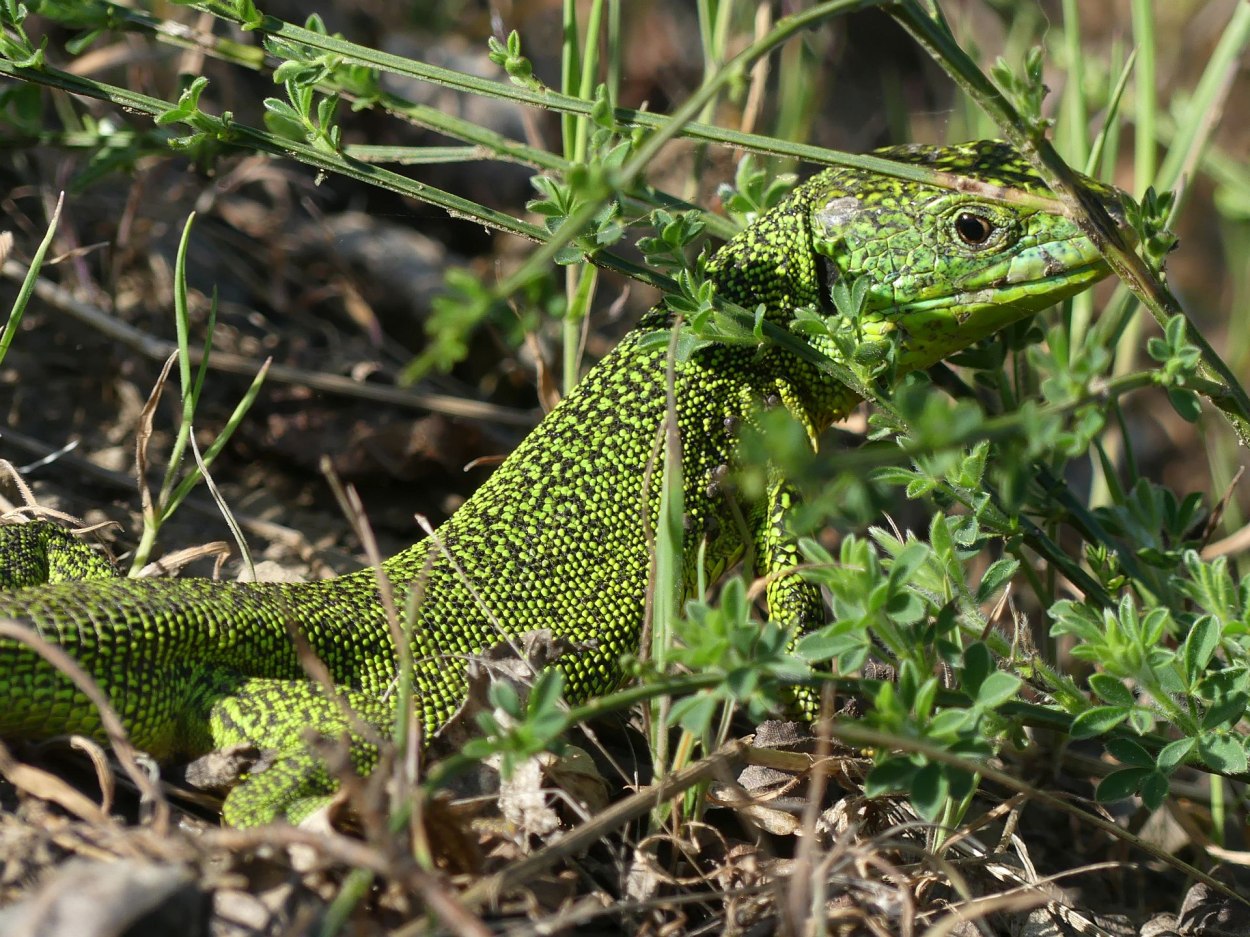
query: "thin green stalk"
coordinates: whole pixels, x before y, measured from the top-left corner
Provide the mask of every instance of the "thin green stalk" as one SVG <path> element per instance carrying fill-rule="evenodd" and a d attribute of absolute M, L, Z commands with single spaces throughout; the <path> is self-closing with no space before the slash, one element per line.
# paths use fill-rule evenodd
<path fill-rule="evenodd" d="M 267 17 L 263 24 L 269 35 L 342 56 L 344 60 L 474 94 L 511 101 L 555 112 L 590 116 L 592 103 L 546 89 L 536 91 L 415 61 Z M 826 165 L 838 165 L 863 169 L 901 179 L 922 182 L 932 178 L 921 168 L 865 154 L 842 153 L 827 148 L 706 125 L 685 118 L 676 134 L 767 155 L 774 155 Z M 801 32 L 835 16 L 871 8 L 893 6 L 892 0 L 830 0 L 781 19 L 770 33 L 734 58 L 730 64 L 745 68 L 762 55 Z M 617 106 L 612 113 L 620 127 L 663 130 L 675 117 Z M 235 13 L 201 0 L 187 6 L 212 14 L 225 21 L 245 25 Z M 717 89 L 702 89 L 714 93 L 731 75 L 719 80 Z M 695 112 L 702 106 L 702 97 Z"/>
<path fill-rule="evenodd" d="M 577 5 L 576 0 L 563 0 L 562 11 L 561 82 L 562 93 L 569 97 L 581 97 L 578 93 L 579 79 L 579 41 L 576 10 Z M 566 159 L 575 160 L 576 144 L 579 123 L 587 119 L 565 112 L 561 117 L 563 151 Z"/>
<path fill-rule="evenodd" d="M 348 873 L 318 924 L 316 934 L 320 937 L 337 937 L 349 923 L 354 910 L 366 897 L 372 888 L 375 875 L 372 870 L 356 868 Z"/>
<path fill-rule="evenodd" d="M 265 16 L 264 27 L 270 35 L 342 57 L 343 61 L 444 86 L 461 92 L 510 101 L 562 114 L 591 115 L 592 102 L 549 90 L 535 91 L 390 54 Z M 679 135 L 747 151 L 826 165 L 845 165 L 914 181 L 925 181 L 923 170 L 864 154 L 843 153 L 823 147 L 691 122 L 682 129 Z M 413 103 L 385 92 L 378 97 L 379 105 L 438 132 L 482 145 L 502 158 L 549 169 L 567 169 L 559 155 L 529 147 L 427 106 Z M 149 30 L 160 41 L 200 51 L 227 62 L 254 69 L 262 68 L 267 58 L 265 51 L 202 33 L 142 12 L 109 3 L 110 13 L 120 21 Z M 669 121 L 667 115 L 617 106 L 613 118 L 624 128 L 660 129 Z M 185 4 L 239 26 L 244 24 L 235 13 L 215 4 L 202 2 Z M 842 12 L 887 5 L 891 0 L 844 0 Z M 798 14 L 808 26 L 828 15 L 821 7 Z M 615 10 L 614 45 L 621 43 L 620 0 L 609 0 Z M 614 66 L 609 59 L 610 78 L 614 67 L 616 78 L 608 82 L 614 98 L 620 82 L 619 55 Z M 27 72 L 0 72 L 40 83 L 32 69 Z M 100 94 L 77 90 L 72 92 L 100 98 Z M 326 93 L 340 93 L 342 89 L 325 87 Z M 95 83 L 89 80 L 81 86 L 88 89 Z"/>
<path fill-rule="evenodd" d="M 1250 352 L 1250 338 L 1238 333 L 1246 329 L 1246 309 L 1250 302 L 1250 269 L 1243 261 L 1250 253 L 1250 230 L 1245 223 L 1231 220 L 1222 225 L 1226 233 L 1223 248 L 1224 260 L 1230 275 L 1227 308 L 1233 310 L 1233 324 L 1227 333 L 1230 363 L 1239 373 L 1245 373 Z M 1225 433 L 1206 433 L 1204 441 L 1212 474 L 1211 487 L 1212 492 L 1229 491 L 1242 462 L 1242 454 L 1237 442 Z M 1232 534 L 1246 524 L 1246 515 L 1238 498 L 1230 498 L 1226 505 L 1220 522 L 1223 534 Z M 1204 163 L 1217 177 L 1225 161 L 1210 150 Z M 1242 576 L 1250 575 L 1250 553 L 1233 558 Z M 1245 191 L 1250 192 L 1250 179 L 1240 183 L 1232 181 L 1233 187 L 1243 183 Z M 1240 160 L 1227 167 L 1244 173 Z"/>
<path fill-rule="evenodd" d="M 199 453 L 192 438 L 194 417 L 198 402 L 209 367 L 211 340 L 205 342 L 203 354 L 196 372 L 192 375 L 189 330 L 189 314 L 186 260 L 194 218 L 193 212 L 185 223 L 176 257 L 174 283 L 174 299 L 181 406 L 181 415 L 160 490 L 154 503 L 145 503 L 142 531 L 131 562 L 131 574 L 146 566 L 162 526 L 202 478 L 207 482 L 238 542 L 241 554 L 250 569 L 250 557 L 240 531 L 209 479 L 207 471 L 239 426 L 256 398 L 269 368 L 271 359 L 265 362 L 222 429 L 203 453 Z M 179 479 L 179 475 L 188 445 L 195 453 L 195 465 Z M 215 294 L 210 309 L 207 330 L 210 339 L 215 325 L 217 304 Z"/>
<path fill-rule="evenodd" d="M 32 259 L 3 330 L 0 334 L 0 363 L 2 363 L 15 336 L 38 279 L 45 258 L 54 238 L 64 201 L 64 193 L 60 193 L 44 236 Z"/>
<path fill-rule="evenodd" d="M 582 342 L 582 328 L 592 303 L 598 279 L 598 267 L 590 264 L 570 265 L 566 272 L 566 292 L 568 296 L 568 309 L 562 321 L 562 360 L 563 392 L 567 395 L 579 380 Z"/>
<path fill-rule="evenodd" d="M 177 359 L 182 410 L 179 425 L 167 464 L 164 479 L 157 500 L 157 520 L 164 520 L 164 507 L 178 475 L 192 428 L 197 399 L 191 376 L 191 363 L 189 353 L 189 311 L 187 297 L 186 257 L 195 216 L 192 211 L 185 222 L 176 255 L 173 292 L 175 329 L 178 352 Z M 204 348 L 206 360 L 211 352 L 211 342 L 206 342 Z M 201 370 L 205 370 L 205 363 L 201 362 Z"/>
<path fill-rule="evenodd" d="M 1158 111 L 1156 39 L 1154 8 L 1154 0 L 1131 0 L 1131 14 L 1135 47 L 1138 52 L 1135 91 L 1136 104 L 1135 119 L 1134 179 L 1139 191 L 1155 181 L 1158 143 L 1155 126 Z"/>
<path fill-rule="evenodd" d="M 604 0 L 593 0 L 588 16 L 586 33 L 576 96 L 586 100 L 592 100 L 598 80 L 600 34 L 602 30 Z M 588 151 L 591 121 L 582 117 L 577 124 L 572 160 L 576 163 L 584 163 L 588 158 Z"/>
<path fill-rule="evenodd" d="M 703 60 L 703 81 L 707 81 L 715 72 L 720 63 L 718 59 L 718 51 L 713 36 L 714 31 L 713 26 L 714 14 L 712 9 L 718 0 L 696 0 L 696 11 L 698 30 Z"/>
<path fill-rule="evenodd" d="M 963 798 L 957 800 L 948 795 L 937 823 L 927 831 L 929 849 L 938 855 L 954 833 L 962 824 L 976 796 L 980 793 L 981 777 L 979 772 L 971 772 L 973 779 L 968 791 Z"/>
<path fill-rule="evenodd" d="M 1124 93 L 1135 68 L 1136 49 L 1129 52 L 1120 70 L 1120 74 L 1109 98 L 1106 109 L 1106 117 L 1087 154 L 1086 162 L 1083 170 L 1087 175 L 1096 176 L 1112 170 L 1115 164 L 1115 156 L 1118 151 L 1119 112 Z M 1117 59 L 1113 51 L 1112 62 Z"/>
<path fill-rule="evenodd" d="M 651 588 L 650 657 L 657 671 L 663 674 L 668 672 L 668 652 L 673 646 L 684 583 L 683 552 L 683 518 L 684 514 L 681 440 L 677 420 L 678 416 L 675 394 L 675 366 L 679 329 L 674 328 L 670 339 L 666 375 L 666 416 L 662 429 L 659 516 L 656 526 L 654 572 Z M 663 777 L 671 768 L 668 757 L 668 721 L 669 699 L 667 695 L 656 698 L 652 708 L 650 727 L 650 745 L 657 777 Z M 658 809 L 667 811 L 667 804 Z"/>
<path fill-rule="evenodd" d="M 1063 38 L 1067 71 L 1062 104 L 1063 130 L 1066 136 L 1066 153 L 1072 161 L 1087 156 L 1090 151 L 1088 125 L 1089 117 L 1084 91 L 1085 78 L 1084 59 L 1081 46 L 1081 31 L 1077 0 L 1063 0 L 1062 5 Z"/>
<path fill-rule="evenodd" d="M 709 82 L 724 65 L 728 44 L 729 29 L 733 19 L 735 0 L 698 0 L 697 7 L 703 58 L 703 82 Z M 698 120 L 706 123 L 714 116 L 717 98 L 712 97 L 704 104 Z"/>
<path fill-rule="evenodd" d="M 621 53 L 624 41 L 622 27 L 622 0 L 609 0 L 609 10 L 606 47 L 608 52 L 606 68 L 606 83 L 610 99 L 614 101 L 619 100 L 622 71 L 622 58 Z"/>
<path fill-rule="evenodd" d="M 1225 832 L 1228 815 L 1225 793 L 1225 784 L 1224 779 L 1216 775 L 1211 775 L 1209 779 L 1210 786 L 1211 832 L 1211 839 L 1216 845 L 1221 847 L 1225 845 Z"/>
<path fill-rule="evenodd" d="M 580 51 L 575 7 L 577 0 L 565 0 L 564 54 L 562 61 L 562 78 L 565 92 L 586 100 L 593 100 L 598 68 L 598 47 L 602 26 L 603 0 L 593 0 L 587 22 L 584 51 Z M 566 268 L 566 310 L 562 322 L 561 337 L 563 353 L 562 382 L 564 395 L 570 393 L 579 379 L 582 326 L 589 312 L 597 280 L 597 268 L 587 264 L 574 264 Z M 565 114 L 562 120 L 565 154 L 572 165 L 585 165 L 589 157 L 591 120 L 585 116 L 575 117 Z"/>
<path fill-rule="evenodd" d="M 186 258 L 195 217 L 192 211 L 185 222 L 176 254 L 174 276 L 173 293 L 181 410 L 180 418 L 160 489 L 154 503 L 145 498 L 142 516 L 142 531 L 131 561 L 132 575 L 146 566 L 162 525 L 169 515 L 167 508 L 168 499 L 177 479 L 191 432 L 196 403 L 189 353 L 189 313 L 187 299 L 187 279 Z M 146 494 L 146 481 L 141 476 L 139 484 Z M 210 343 L 206 343 L 205 356 L 209 354 Z"/>
<path fill-rule="evenodd" d="M 697 0 L 696 7 L 703 64 L 703 83 L 710 81 L 724 65 L 727 47 L 728 34 L 734 6 L 734 0 Z M 698 191 L 698 180 L 706 164 L 707 144 L 702 142 L 696 146 L 693 156 L 693 169 L 687 181 L 686 196 L 694 199 Z M 715 95 L 708 98 L 695 119 L 701 123 L 709 123 L 714 117 L 719 96 Z"/>
<path fill-rule="evenodd" d="M 203 453 L 202 459 L 205 466 L 211 466 L 233 434 L 238 428 L 257 397 L 267 375 L 272 359 L 266 359 L 252 380 L 247 390 L 207 449 Z M 185 475 L 171 493 L 165 512 L 166 519 L 178 507 L 198 482 L 202 474 L 198 465 Z"/>
<path fill-rule="evenodd" d="M 1084 92 L 1084 67 L 1081 46 L 1080 18 L 1077 8 L 1077 0 L 1063 0 L 1063 37 L 1066 63 L 1068 71 L 1062 102 L 1062 130 L 1066 138 L 1064 149 L 1069 161 L 1074 162 L 1089 157 L 1090 147 L 1088 127 L 1088 109 Z M 1072 298 L 1070 305 L 1069 331 L 1071 336 L 1070 350 L 1080 349 L 1094 309 L 1094 293 L 1087 291 Z"/>
<path fill-rule="evenodd" d="M 815 91 L 809 78 L 815 63 L 810 61 L 803 43 L 794 43 L 782 49 L 776 71 L 779 90 L 777 113 L 772 129 L 782 138 L 799 139 L 806 135 L 804 131 L 806 120 Z"/>
<path fill-rule="evenodd" d="M 1156 119 L 1158 110 L 1156 36 L 1153 0 L 1132 0 L 1131 7 L 1135 47 L 1138 52 L 1135 78 L 1134 165 L 1134 189 L 1139 192 L 1156 183 L 1158 139 L 1156 135 Z M 1141 315 L 1131 314 L 1127 322 L 1121 340 L 1115 347 L 1112 373 L 1118 375 L 1132 370 L 1140 352 L 1143 323 Z"/>
<path fill-rule="evenodd" d="M 348 144 L 342 148 L 345 156 L 364 162 L 389 163 L 400 165 L 424 165 L 448 163 L 462 164 L 468 162 L 495 158 L 493 153 L 478 146 L 423 146 L 419 147 L 353 144 Z"/>

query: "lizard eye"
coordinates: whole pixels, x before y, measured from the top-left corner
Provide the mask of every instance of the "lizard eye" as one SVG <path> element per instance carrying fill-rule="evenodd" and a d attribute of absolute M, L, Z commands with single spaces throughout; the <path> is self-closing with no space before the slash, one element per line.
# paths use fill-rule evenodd
<path fill-rule="evenodd" d="M 956 232 L 962 241 L 970 246 L 977 247 L 985 244 L 991 237 L 994 232 L 994 225 L 989 219 L 981 215 L 966 212 L 962 212 L 956 217 L 954 225 Z"/>

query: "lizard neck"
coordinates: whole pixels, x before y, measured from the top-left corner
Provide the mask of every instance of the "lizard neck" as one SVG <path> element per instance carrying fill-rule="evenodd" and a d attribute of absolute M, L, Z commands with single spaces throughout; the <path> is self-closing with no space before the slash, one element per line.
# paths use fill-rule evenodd
<path fill-rule="evenodd" d="M 758 219 L 735 236 L 708 264 L 708 276 L 715 283 L 720 296 L 752 311 L 763 302 L 768 320 L 787 328 L 796 308 L 812 304 L 821 305 L 821 273 L 812 244 L 809 218 L 811 197 L 806 186 L 800 186 L 775 210 Z"/>
<path fill-rule="evenodd" d="M 798 187 L 776 210 L 764 215 L 734 237 L 709 263 L 708 275 L 716 285 L 719 295 L 751 311 L 763 303 L 767 320 L 789 330 L 796 309 L 806 306 L 829 307 L 822 260 L 813 249 L 811 226 L 811 185 Z M 814 448 L 819 434 L 833 422 L 844 417 L 860 400 L 857 395 L 813 366 L 773 347 L 763 355 L 757 366 L 767 374 L 774 394 L 804 427 Z M 828 355 L 833 349 L 816 343 L 816 349 Z"/>

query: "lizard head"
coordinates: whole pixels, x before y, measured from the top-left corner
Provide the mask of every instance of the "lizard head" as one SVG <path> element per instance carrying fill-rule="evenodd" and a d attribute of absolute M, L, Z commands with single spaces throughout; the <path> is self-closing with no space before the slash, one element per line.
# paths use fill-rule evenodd
<path fill-rule="evenodd" d="M 1109 267 L 1075 222 L 1061 213 L 1052 193 L 1018 151 L 999 141 L 982 141 L 949 147 L 905 146 L 877 150 L 875 155 L 936 170 L 951 177 L 953 189 L 851 169 L 830 169 L 818 181 L 810 203 L 810 228 L 826 292 L 838 281 L 853 286 L 861 278 L 868 284 L 859 320 L 867 336 L 900 341 L 897 361 L 902 371 L 925 367 L 1012 323 L 1076 293 L 1109 273 Z M 1125 193 L 1083 176 L 1082 181 L 1123 229 Z"/>

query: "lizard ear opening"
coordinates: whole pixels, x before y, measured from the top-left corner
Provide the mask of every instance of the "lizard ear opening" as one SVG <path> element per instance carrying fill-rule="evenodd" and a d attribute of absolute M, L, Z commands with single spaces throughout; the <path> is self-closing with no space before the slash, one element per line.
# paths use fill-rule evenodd
<path fill-rule="evenodd" d="M 861 210 L 861 201 L 855 196 L 844 196 L 832 199 L 814 212 L 813 219 L 818 229 L 814 232 L 817 242 L 839 239 L 841 229 L 855 219 Z"/>
<path fill-rule="evenodd" d="M 816 273 L 818 281 L 818 293 L 824 306 L 831 308 L 831 289 L 841 276 L 835 257 L 844 244 L 846 228 L 858 217 L 863 208 L 860 200 L 854 196 L 840 196 L 829 199 L 823 206 L 816 208 L 812 215 L 812 246 L 816 256 Z"/>

